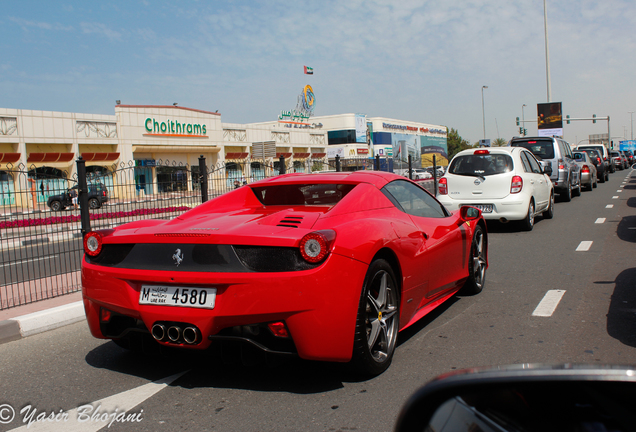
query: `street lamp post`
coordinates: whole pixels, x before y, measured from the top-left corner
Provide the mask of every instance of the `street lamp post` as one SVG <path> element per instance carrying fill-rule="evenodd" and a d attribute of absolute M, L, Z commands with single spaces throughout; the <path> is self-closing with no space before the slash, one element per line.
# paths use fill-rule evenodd
<path fill-rule="evenodd" d="M 631 117 L 631 138 L 629 139 L 633 140 L 634 139 L 633 136 L 633 113 L 635 112 L 629 112 Z"/>
<path fill-rule="evenodd" d="M 482 96 L 482 108 L 483 126 L 483 132 L 484 140 L 486 139 L 485 124 L 485 117 L 484 98 L 484 94 L 483 90 L 489 87 L 487 86 L 482 86 L 481 90 Z"/>
<path fill-rule="evenodd" d="M 548 32 L 547 15 L 547 9 L 546 0 L 544 0 L 544 19 L 545 41 L 546 67 L 547 96 L 547 102 L 551 102 L 551 86 L 550 73 L 549 50 Z"/>

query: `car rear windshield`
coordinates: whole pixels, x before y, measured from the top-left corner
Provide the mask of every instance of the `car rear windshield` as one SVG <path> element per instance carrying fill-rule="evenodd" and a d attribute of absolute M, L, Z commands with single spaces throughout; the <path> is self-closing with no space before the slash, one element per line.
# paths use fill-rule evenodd
<path fill-rule="evenodd" d="M 273 185 L 252 188 L 259 201 L 264 205 L 333 205 L 337 203 L 349 193 L 355 186 L 355 184 L 295 184 Z"/>
<path fill-rule="evenodd" d="M 509 154 L 471 154 L 455 157 L 448 169 L 448 173 L 459 175 L 484 176 L 507 173 L 513 170 L 513 161 Z"/>
<path fill-rule="evenodd" d="M 511 147 L 523 147 L 527 149 L 533 153 L 539 160 L 544 159 L 552 159 L 555 157 L 554 148 L 554 142 L 550 139 L 541 140 L 537 139 L 530 140 L 515 140 L 511 142 Z"/>

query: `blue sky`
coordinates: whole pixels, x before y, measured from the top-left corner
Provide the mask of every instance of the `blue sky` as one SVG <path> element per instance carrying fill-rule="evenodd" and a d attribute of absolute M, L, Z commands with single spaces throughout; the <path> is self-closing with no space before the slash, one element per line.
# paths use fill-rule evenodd
<path fill-rule="evenodd" d="M 305 83 L 312 85 L 316 98 L 316 115 L 354 113 L 451 126 L 472 143 L 483 137 L 481 90 L 484 84 L 486 138 L 510 138 L 518 133 L 514 117 L 521 117 L 523 104 L 526 119 L 536 118 L 536 104 L 547 102 L 543 0 L 345 1 L 135 1 L 42 1 L 5 1 L 0 19 L 0 107 L 58 111 L 114 114 L 115 99 L 125 104 L 173 104 L 222 113 L 222 122 L 245 123 L 275 120 L 282 110 L 292 110 Z M 632 0 L 547 0 L 552 101 L 562 101 L 564 113 L 574 117 L 611 116 L 612 137 L 631 137 L 631 111 L 636 111 L 636 2 Z M 572 143 L 586 139 L 589 133 L 607 133 L 607 122 L 577 122 L 565 127 L 565 138 Z M 304 64 L 314 68 L 313 76 L 303 75 Z M 527 124 L 528 132 L 536 135 L 536 124 Z"/>

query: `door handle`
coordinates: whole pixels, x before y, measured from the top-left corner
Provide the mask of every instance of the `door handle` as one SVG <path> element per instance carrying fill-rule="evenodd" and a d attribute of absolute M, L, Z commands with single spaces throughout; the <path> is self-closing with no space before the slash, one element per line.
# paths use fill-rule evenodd
<path fill-rule="evenodd" d="M 421 232 L 422 235 L 425 240 L 427 240 L 429 237 L 427 233 L 423 232 Z"/>

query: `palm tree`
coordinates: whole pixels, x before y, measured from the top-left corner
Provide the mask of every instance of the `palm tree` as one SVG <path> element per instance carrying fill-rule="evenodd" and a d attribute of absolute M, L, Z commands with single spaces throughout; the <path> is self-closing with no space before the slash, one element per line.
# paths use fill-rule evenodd
<path fill-rule="evenodd" d="M 509 143 L 503 138 L 498 138 L 494 140 L 491 145 L 494 147 L 500 147 L 505 146 Z"/>

